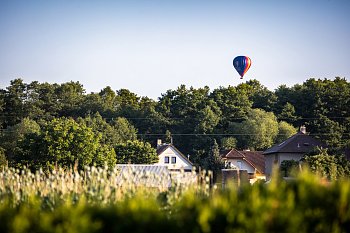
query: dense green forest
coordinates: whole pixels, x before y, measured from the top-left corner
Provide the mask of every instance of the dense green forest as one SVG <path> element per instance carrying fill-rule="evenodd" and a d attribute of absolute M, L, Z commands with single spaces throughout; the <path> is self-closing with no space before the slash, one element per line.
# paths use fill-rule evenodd
<path fill-rule="evenodd" d="M 123 163 L 131 162 L 138 163 L 153 162 L 157 160 L 155 150 L 157 138 L 169 143 L 172 138 L 175 146 L 183 153 L 190 156 L 191 161 L 204 167 L 213 150 L 232 148 L 259 150 L 264 150 L 276 143 L 281 142 L 296 132 L 301 125 L 305 125 L 309 134 L 327 143 L 332 153 L 341 154 L 350 146 L 350 83 L 344 78 L 337 77 L 333 79 L 308 79 L 303 83 L 289 87 L 282 85 L 273 91 L 269 90 L 256 80 L 250 80 L 236 86 L 220 87 L 213 90 L 206 86 L 198 89 L 182 85 L 174 90 L 168 90 L 156 100 L 139 96 L 126 89 L 113 90 L 109 85 L 97 93 L 86 93 L 82 84 L 78 82 L 70 82 L 59 84 L 33 82 L 27 83 L 20 79 L 12 80 L 8 87 L 0 90 L 0 125 L 1 129 L 0 152 L 0 165 L 7 162 L 11 165 L 26 164 L 32 166 L 53 166 L 58 163 L 63 166 L 70 166 L 78 161 L 78 166 Z M 137 154 L 147 155 L 144 159 Z"/>

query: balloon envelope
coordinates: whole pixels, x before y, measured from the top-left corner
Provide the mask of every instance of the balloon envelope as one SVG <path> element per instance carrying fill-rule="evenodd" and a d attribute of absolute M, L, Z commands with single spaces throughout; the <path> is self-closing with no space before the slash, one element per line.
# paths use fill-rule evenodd
<path fill-rule="evenodd" d="M 241 78 L 241 80 L 246 72 L 247 72 L 251 65 L 251 59 L 249 57 L 245 56 L 236 56 L 233 61 L 233 65 L 239 74 L 240 74 Z"/>

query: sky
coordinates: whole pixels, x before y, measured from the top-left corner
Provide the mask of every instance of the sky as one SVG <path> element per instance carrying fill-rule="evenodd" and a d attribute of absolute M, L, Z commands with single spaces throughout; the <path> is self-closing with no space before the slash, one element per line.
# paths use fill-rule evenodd
<path fill-rule="evenodd" d="M 0 0 L 0 88 L 5 89 L 12 79 L 21 78 L 27 83 L 34 81 L 56 83 L 78 81 L 86 88 L 86 93 L 97 92 L 109 85 L 113 90 L 126 88 L 138 95 L 156 99 L 168 90 L 174 90 L 182 84 L 196 88 L 207 86 L 212 90 L 219 87 L 235 86 L 250 79 L 256 79 L 271 91 L 284 84 L 290 87 L 296 84 L 301 84 L 309 78 L 333 79 L 337 76 L 350 79 L 350 1 L 346 0 L 232 0 L 228 1 L 184 0 L 131 0 L 127 1 L 109 0 L 21 0 Z M 239 55 L 249 56 L 252 61 L 251 67 L 242 80 L 232 65 L 232 60 Z"/>

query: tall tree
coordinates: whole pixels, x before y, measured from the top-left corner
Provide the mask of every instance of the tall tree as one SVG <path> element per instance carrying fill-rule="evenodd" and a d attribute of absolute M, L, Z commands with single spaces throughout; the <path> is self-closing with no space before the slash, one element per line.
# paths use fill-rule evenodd
<path fill-rule="evenodd" d="M 255 150 L 264 150 L 273 145 L 278 133 L 278 124 L 277 119 L 272 112 L 266 112 L 261 109 L 253 109 L 248 112 L 248 116 L 246 120 L 239 124 L 237 128 L 239 136 L 239 145 L 243 148 L 247 148 Z"/>
<path fill-rule="evenodd" d="M 343 156 L 329 155 L 327 149 L 322 149 L 318 148 L 317 150 L 304 157 L 304 161 L 309 167 L 312 171 L 317 173 L 322 176 L 332 180 L 335 180 L 344 177 L 350 177 L 350 162 Z"/>
<path fill-rule="evenodd" d="M 20 123 L 16 124 L 17 125 L 7 127 L 1 134 L 0 139 L 1 140 L 0 145 L 4 150 L 6 155 L 9 160 L 13 160 L 15 156 L 18 151 L 18 143 L 24 139 L 27 134 L 38 133 L 40 132 L 40 126 L 33 120 L 28 119 L 30 118 L 23 118 Z"/>
<path fill-rule="evenodd" d="M 14 125 L 20 122 L 22 118 L 24 118 L 27 114 L 27 112 L 24 104 L 27 98 L 27 96 L 26 92 L 27 86 L 23 81 L 22 79 L 15 79 L 10 82 L 10 86 L 5 89 L 7 89 L 4 94 L 3 114 L 4 120 L 4 129 L 5 127 Z"/>
<path fill-rule="evenodd" d="M 192 87 L 187 89 L 185 85 L 181 85 L 177 90 L 168 90 L 166 94 L 163 94 L 159 101 L 159 108 L 169 120 L 172 124 L 169 128 L 173 135 L 174 140 L 176 144 L 184 153 L 189 154 L 199 153 L 203 149 L 203 145 L 210 145 L 210 138 L 206 135 L 213 132 L 220 119 L 221 111 L 216 102 L 211 99 L 209 95 L 209 88 L 207 87 L 196 89 Z M 201 155 L 204 155 L 204 151 Z"/>
<path fill-rule="evenodd" d="M 101 136 L 94 133 L 92 129 L 83 124 L 79 124 L 72 119 L 62 118 L 56 118 L 44 125 L 39 133 L 27 134 L 23 140 L 19 144 L 20 150 L 21 152 L 16 159 L 18 163 L 26 163 L 36 168 L 40 166 L 51 168 L 57 163 L 59 165 L 63 167 L 73 166 L 77 161 L 80 168 L 82 168 L 86 165 L 99 164 L 106 162 L 113 165 L 116 161 L 114 149 L 100 144 L 100 140 Z"/>
<path fill-rule="evenodd" d="M 118 163 L 123 164 L 131 163 L 132 164 L 152 164 L 158 162 L 159 159 L 155 149 L 148 143 L 147 142 L 145 143 L 141 141 L 128 141 L 125 143 L 117 144 L 114 148 L 117 155 L 117 157 Z"/>
<path fill-rule="evenodd" d="M 131 140 L 136 140 L 137 136 L 136 134 L 137 132 L 133 125 L 132 125 L 124 118 L 120 118 L 114 119 L 109 123 L 106 122 L 98 112 L 92 115 L 88 115 L 84 118 L 79 118 L 77 122 L 81 122 L 85 124 L 93 130 L 95 134 L 100 134 L 101 136 L 100 143 L 113 147 L 116 144 L 122 143 Z"/>
<path fill-rule="evenodd" d="M 297 132 L 295 128 L 290 124 L 284 121 L 280 121 L 279 123 L 278 121 L 278 134 L 275 140 L 275 143 L 280 143 L 284 141 L 288 138 L 293 135 Z"/>
<path fill-rule="evenodd" d="M 215 183 L 218 173 L 220 173 L 221 169 L 224 168 L 224 163 L 220 155 L 219 147 L 215 139 L 214 139 L 208 154 L 202 164 L 205 169 L 210 170 L 213 172 L 213 179 Z"/>
<path fill-rule="evenodd" d="M 85 93 L 85 88 L 84 90 L 83 85 L 78 82 L 74 82 L 73 81 L 65 83 L 64 83 L 59 86 L 56 90 L 57 100 L 59 104 L 60 108 L 60 116 L 64 116 L 69 117 L 69 116 L 74 117 L 78 116 L 79 109 L 82 102 L 84 93 Z"/>
<path fill-rule="evenodd" d="M 247 83 L 239 84 L 236 89 L 241 89 L 245 90 L 253 104 L 252 108 L 258 108 L 262 109 L 266 111 L 272 111 L 274 107 L 277 100 L 277 96 L 273 92 L 269 90 L 264 86 L 258 81 L 258 80 L 255 79 L 251 80 L 245 82 Z"/>

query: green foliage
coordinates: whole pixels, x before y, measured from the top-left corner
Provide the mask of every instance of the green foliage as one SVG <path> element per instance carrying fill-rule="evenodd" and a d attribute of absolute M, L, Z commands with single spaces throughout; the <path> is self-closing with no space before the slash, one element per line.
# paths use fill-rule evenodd
<path fill-rule="evenodd" d="M 129 140 L 136 140 L 137 138 L 137 130 L 126 118 L 118 117 L 111 123 L 114 130 L 114 136 L 116 135 L 120 138 L 118 139 L 113 141 L 114 144 L 125 142 Z"/>
<path fill-rule="evenodd" d="M 225 168 L 224 167 L 224 162 L 221 157 L 220 154 L 219 147 L 215 139 L 214 140 L 210 150 L 206 158 L 204 159 L 203 166 L 204 169 L 209 170 L 213 172 L 213 179 L 215 183 L 217 175 L 221 172 L 221 169 Z"/>
<path fill-rule="evenodd" d="M 79 124 L 72 119 L 62 118 L 56 118 L 44 125 L 39 133 L 33 133 L 25 135 L 24 139 L 19 142 L 19 148 L 15 160 L 20 163 L 36 167 L 44 166 L 45 167 L 52 167 L 56 164 L 67 168 L 72 166 L 77 162 L 81 168 L 86 165 L 90 165 L 94 163 L 99 164 L 106 162 L 113 165 L 116 161 L 113 149 L 105 146 L 101 146 L 100 141 L 101 136 L 99 134 L 95 134 L 92 129 L 83 124 Z"/>
<path fill-rule="evenodd" d="M 293 126 L 288 123 L 284 121 L 280 121 L 278 124 L 278 134 L 275 140 L 275 143 L 280 143 L 284 141 L 288 138 L 293 135 L 297 132 L 296 130 Z"/>
<path fill-rule="evenodd" d="M 275 116 L 272 112 L 266 112 L 260 109 L 253 109 L 248 112 L 247 120 L 243 121 L 238 127 L 238 131 L 242 136 L 240 137 L 241 141 L 241 145 L 247 145 L 250 149 L 261 150 L 267 149 L 268 147 L 272 146 L 278 133 L 278 124 L 277 120 Z"/>
<path fill-rule="evenodd" d="M 304 160 L 312 171 L 328 179 L 333 180 L 339 179 L 345 177 L 350 177 L 350 162 L 342 155 L 329 155 L 326 149 L 322 149 L 318 148 L 316 151 L 304 157 Z"/>
<path fill-rule="evenodd" d="M 288 102 L 283 106 L 283 108 L 279 114 L 278 113 L 278 118 L 282 120 L 286 120 L 288 122 L 294 123 L 297 119 L 297 117 L 295 115 L 295 109 L 293 105 Z"/>
<path fill-rule="evenodd" d="M 261 84 L 258 80 L 254 79 L 252 80 L 246 81 L 246 83 L 240 84 L 239 84 L 237 88 L 241 89 L 245 89 L 248 94 L 250 100 L 252 101 L 253 105 L 252 107 L 262 109 L 269 112 L 272 111 L 276 101 L 277 101 L 277 97 L 274 92 L 273 92 L 269 90 Z"/>
<path fill-rule="evenodd" d="M 269 90 L 256 80 L 250 80 L 236 86 L 220 87 L 210 92 L 209 87 L 195 88 L 182 85 L 173 90 L 169 90 L 156 101 L 146 97 L 140 97 L 126 89 L 114 91 L 109 85 L 97 93 L 86 94 L 82 85 L 78 82 L 69 82 L 60 84 L 40 83 L 36 81 L 26 83 L 20 79 L 13 80 L 8 87 L 0 90 L 0 128 L 8 132 L 25 118 L 35 121 L 40 125 L 59 117 L 86 118 L 90 115 L 91 120 L 85 119 L 95 134 L 101 133 L 100 144 L 111 145 L 137 139 L 153 143 L 159 138 L 165 140 L 167 130 L 172 133 L 172 137 L 175 144 L 183 153 L 188 154 L 195 158 L 199 165 L 210 149 L 210 145 L 213 139 L 219 142 L 225 137 L 236 137 L 238 147 L 243 148 L 265 149 L 270 146 L 271 142 L 279 142 L 284 139 L 283 134 L 287 135 L 292 132 L 291 127 L 287 127 L 285 123 L 280 123 L 278 137 L 275 136 L 275 124 L 270 124 L 272 132 L 266 132 L 265 122 L 259 131 L 252 112 L 258 109 L 273 113 L 278 117 L 278 121 L 282 120 L 296 127 L 306 125 L 309 133 L 322 141 L 326 142 L 331 149 L 341 153 L 350 143 L 349 105 L 350 101 L 350 83 L 344 78 L 337 77 L 333 80 L 310 78 L 303 83 L 288 87 L 282 84 L 274 91 Z M 15 150 L 21 150 L 16 145 L 16 140 L 8 142 L 9 147 L 3 146 L 6 150 L 6 155 L 11 161 Z M 251 128 L 247 127 L 247 123 L 252 124 Z"/>
<path fill-rule="evenodd" d="M 85 118 L 81 118 L 77 120 L 85 124 L 93 130 L 96 135 L 100 134 L 101 136 L 100 143 L 110 146 L 114 146 L 116 144 L 123 143 L 129 140 L 136 140 L 136 130 L 133 125 L 132 125 L 124 118 L 119 117 L 111 122 L 112 123 L 107 123 L 98 112 L 94 114 L 86 116 Z"/>
<path fill-rule="evenodd" d="M 282 173 L 282 176 L 287 177 L 291 175 L 293 171 L 297 170 L 299 167 L 299 161 L 291 160 L 285 160 L 281 162 L 280 169 Z"/>
<path fill-rule="evenodd" d="M 342 145 L 342 139 L 344 132 L 345 128 L 341 126 L 338 122 L 334 121 L 323 115 L 319 115 L 319 118 L 314 120 L 307 125 L 312 128 L 316 128 L 318 132 L 322 137 L 322 139 L 327 145 L 328 146 L 334 149 L 339 149 Z"/>
<path fill-rule="evenodd" d="M 33 120 L 28 119 L 30 118 L 23 118 L 19 123 L 13 126 L 10 126 L 5 129 L 2 133 L 0 137 L 0 143 L 1 147 L 5 149 L 5 152 L 7 156 L 10 160 L 14 159 L 15 155 L 15 153 L 19 151 L 18 144 L 19 143 L 24 140 L 24 139 L 28 134 L 39 133 L 40 131 L 40 126 Z"/>
<path fill-rule="evenodd" d="M 148 143 L 143 142 L 138 140 L 134 141 L 129 140 L 125 143 L 117 144 L 114 148 L 117 155 L 117 157 L 118 163 L 123 164 L 129 164 L 127 163 L 136 164 L 150 164 L 158 162 L 158 156 L 155 149 Z"/>
<path fill-rule="evenodd" d="M 236 148 L 237 144 L 237 139 L 233 137 L 224 137 L 226 138 L 222 138 L 221 143 L 221 148 L 224 149 L 229 149 Z"/>

